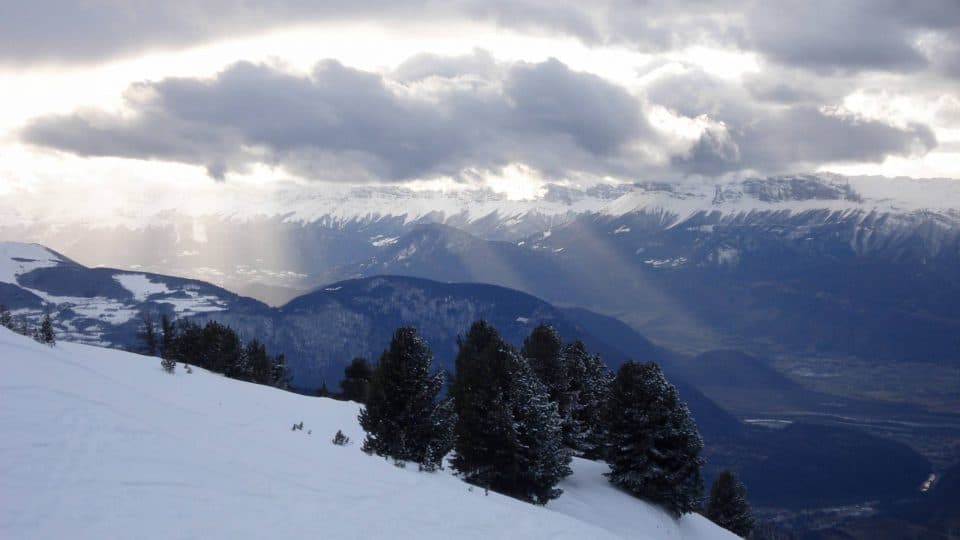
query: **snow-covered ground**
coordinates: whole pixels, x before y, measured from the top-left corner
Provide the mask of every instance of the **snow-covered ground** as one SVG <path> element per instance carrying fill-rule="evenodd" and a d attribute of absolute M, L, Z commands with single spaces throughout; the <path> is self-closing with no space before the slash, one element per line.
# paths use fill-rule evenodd
<path fill-rule="evenodd" d="M 0 328 L 0 538 L 231 538 L 551 538 L 718 539 L 735 537 L 696 514 L 675 520 L 661 510 L 616 490 L 602 477 L 605 465 L 576 459 L 573 475 L 563 483 L 564 495 L 543 508 L 468 486 L 449 472 L 423 473 L 360 452 L 362 433 L 356 421 L 359 405 L 297 395 L 228 379 L 196 368 L 191 375 L 179 368 L 174 376 L 162 372 L 157 359 L 66 342 L 49 348 Z M 344 448 L 329 442 L 339 428 L 354 441 Z M 291 431 L 292 424 L 303 421 L 303 431 Z"/>

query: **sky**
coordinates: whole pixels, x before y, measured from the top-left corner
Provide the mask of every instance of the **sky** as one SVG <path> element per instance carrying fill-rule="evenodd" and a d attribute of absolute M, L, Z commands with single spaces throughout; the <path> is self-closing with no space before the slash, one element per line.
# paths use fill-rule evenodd
<path fill-rule="evenodd" d="M 374 184 L 451 189 L 485 187 L 515 198 L 536 198 L 547 182 L 575 185 L 700 177 L 704 179 L 824 171 L 843 173 L 960 179 L 960 0 L 928 0 L 640 1 L 487 0 L 407 1 L 210 0 L 202 2 L 135 0 L 36 0 L 0 4 L 0 204 L 57 199 L 67 202 L 84 193 L 137 206 L 164 192 L 215 199 L 222 190 L 262 190 L 278 185 Z"/>

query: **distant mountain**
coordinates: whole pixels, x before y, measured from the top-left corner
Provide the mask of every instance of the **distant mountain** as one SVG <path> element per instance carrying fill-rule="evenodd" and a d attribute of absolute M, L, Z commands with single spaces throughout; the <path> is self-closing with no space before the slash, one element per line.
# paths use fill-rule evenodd
<path fill-rule="evenodd" d="M 960 182 L 947 180 L 869 179 L 821 175 L 745 180 L 722 183 L 639 184 L 598 211 L 588 211 L 567 222 L 514 242 L 489 241 L 452 228 L 433 224 L 420 225 L 362 261 L 340 265 L 318 276 L 321 282 L 380 274 L 410 275 L 446 281 L 480 281 L 517 288 L 561 305 L 581 306 L 619 318 L 666 347 L 694 353 L 721 348 L 738 348 L 761 354 L 856 356 L 877 361 L 927 361 L 953 363 L 960 339 Z"/>
<path fill-rule="evenodd" d="M 591 334 L 578 320 L 582 315 L 577 312 L 559 309 L 529 294 L 499 286 L 473 283 L 443 283 L 425 279 L 399 276 L 377 276 L 369 278 L 341 281 L 295 299 L 280 308 L 234 310 L 197 316 L 221 320 L 248 335 L 257 336 L 274 349 L 285 353 L 297 384 L 306 388 L 323 382 L 336 383 L 342 376 L 342 368 L 356 355 L 375 360 L 386 347 L 394 329 L 402 325 L 414 325 L 430 344 L 439 365 L 451 370 L 457 349 L 456 339 L 477 319 L 484 319 L 496 327 L 507 341 L 518 346 L 538 323 L 552 324 L 566 340 L 582 339 L 591 350 L 600 354 L 611 368 L 615 368 L 627 358 L 658 359 L 662 353 L 647 342 L 636 352 L 627 352 Z M 609 325 L 614 320 L 603 318 Z M 603 324 L 592 323 L 595 328 Z"/>
<path fill-rule="evenodd" d="M 486 239 L 513 240 L 562 224 L 587 211 L 596 211 L 632 188 L 628 186 L 597 186 L 583 190 L 548 184 L 541 199 L 513 200 L 484 188 L 448 191 L 416 190 L 393 186 L 349 187 L 325 184 L 291 187 L 249 200 L 223 202 L 223 212 L 195 214 L 157 200 L 156 205 L 98 220 L 95 225 L 70 217 L 70 212 L 24 214 L 15 207 L 0 215 L 0 238 L 23 239 L 55 247 L 91 266 L 107 266 L 191 277 L 250 294 L 277 306 L 325 282 L 316 278 L 334 267 L 365 260 L 390 247 L 397 239 L 421 224 L 437 223 L 459 228 Z"/>
<path fill-rule="evenodd" d="M 87 268 L 54 251 L 39 245 L 0 241 L 0 303 L 10 309 L 15 317 L 21 317 L 36 325 L 45 312 L 51 313 L 57 334 L 63 339 L 77 342 L 118 347 L 135 347 L 142 315 L 147 314 L 156 318 L 164 314 L 174 317 L 187 317 L 201 313 L 219 312 L 236 309 L 267 309 L 261 302 L 242 297 L 204 282 L 154 274 L 103 268 Z"/>
<path fill-rule="evenodd" d="M 561 255 L 585 242 L 594 244 L 581 266 L 612 265 L 610 258 L 624 258 L 626 277 L 635 273 L 634 264 L 655 270 L 707 265 L 732 270 L 742 255 L 759 254 L 776 264 L 778 252 L 805 251 L 827 264 L 839 252 L 908 264 L 942 265 L 945 274 L 957 252 L 960 217 L 960 181 L 854 177 L 820 174 L 716 181 L 693 180 L 594 186 L 585 190 L 549 183 L 539 199 L 517 201 L 484 189 L 435 191 L 386 186 L 347 187 L 327 184 L 292 187 L 243 199 L 233 192 L 217 212 L 196 213 L 164 201 L 90 225 L 64 211 L 23 215 L 14 208 L 0 216 L 0 237 L 24 239 L 55 247 L 89 266 L 106 266 L 195 278 L 253 295 L 276 306 L 329 281 L 334 269 L 389 259 L 392 246 L 421 224 L 440 224 L 459 229 L 484 240 L 504 241 Z M 648 312 L 636 314 L 629 322 L 663 342 L 669 339 L 707 349 L 729 344 L 695 324 L 697 316 L 667 300 L 650 302 L 661 316 Z M 563 298 L 508 283 L 559 303 L 572 303 Z M 455 281 L 472 280 L 462 274 Z"/>

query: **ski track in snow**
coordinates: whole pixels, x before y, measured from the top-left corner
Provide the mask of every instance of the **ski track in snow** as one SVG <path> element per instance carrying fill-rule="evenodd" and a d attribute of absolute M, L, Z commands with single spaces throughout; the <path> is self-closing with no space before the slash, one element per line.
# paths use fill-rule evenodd
<path fill-rule="evenodd" d="M 232 380 L 198 369 L 187 375 L 180 365 L 173 376 L 162 372 L 158 359 L 66 342 L 49 348 L 0 328 L 0 489 L 0 538 L 205 538 L 512 538 L 591 539 L 622 538 L 696 540 L 736 538 L 696 514 L 677 519 L 612 487 L 604 478 L 605 465 L 575 459 L 574 474 L 563 483 L 564 495 L 542 508 L 468 486 L 449 472 L 423 473 L 359 451 L 362 432 L 356 421 L 359 405 L 298 395 Z M 338 447 L 329 441 L 339 428 L 352 439 L 350 446 Z M 290 431 L 291 424 L 303 421 L 304 431 Z"/>

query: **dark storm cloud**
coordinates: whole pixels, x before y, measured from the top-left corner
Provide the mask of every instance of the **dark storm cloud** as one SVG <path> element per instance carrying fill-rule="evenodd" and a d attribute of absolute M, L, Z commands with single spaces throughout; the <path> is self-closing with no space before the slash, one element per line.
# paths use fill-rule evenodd
<path fill-rule="evenodd" d="M 309 177 L 322 175 L 325 179 L 394 181 L 443 174 L 456 176 L 467 168 L 494 169 L 518 161 L 547 172 L 582 171 L 605 173 L 618 168 L 627 144 L 651 136 L 638 101 L 621 88 L 590 74 L 575 72 L 556 60 L 533 64 L 519 63 L 501 67 L 502 79 L 485 79 L 479 75 L 466 87 L 454 80 L 425 96 L 412 91 L 397 91 L 380 75 L 348 68 L 334 61 L 320 62 L 310 76 L 293 75 L 267 66 L 238 62 L 211 80 L 178 78 L 134 85 L 126 96 L 133 115 L 111 115 L 86 112 L 37 119 L 22 131 L 22 138 L 31 143 L 87 156 L 110 156 L 177 161 L 205 166 L 212 177 L 221 178 L 229 171 L 241 171 L 253 163 L 275 164 Z M 445 71 L 450 76 L 468 71 L 468 67 Z"/>
<path fill-rule="evenodd" d="M 693 45 L 730 46 L 756 52 L 772 62 L 824 72 L 872 70 L 912 72 L 943 63 L 951 75 L 957 62 L 948 57 L 954 49 L 922 48 L 918 43 L 931 35 L 950 37 L 960 31 L 960 2 L 953 0 L 787 0 L 775 1 L 692 0 L 686 3 L 663 0 L 600 0 L 593 2 L 530 0 L 390 0 L 368 2 L 289 0 L 209 0 L 204 2 L 131 0 L 115 1 L 36 0 L 4 3 L 0 7 L 0 63 L 30 63 L 40 61 L 93 61 L 158 48 L 175 48 L 226 37 L 249 34 L 291 24 L 353 20 L 444 24 L 451 21 L 486 21 L 519 31 L 574 36 L 589 44 L 619 43 L 647 51 L 676 50 Z"/>
<path fill-rule="evenodd" d="M 744 89 L 696 70 L 681 75 L 664 78 L 650 87 L 648 95 L 651 102 L 663 105 L 691 118 L 703 115 L 723 124 L 704 133 L 688 154 L 674 157 L 674 164 L 689 172 L 711 175 L 740 170 L 754 170 L 772 173 L 800 170 L 830 162 L 879 162 L 889 155 L 914 155 L 926 153 L 937 145 L 937 140 L 928 126 L 916 124 L 905 127 L 895 127 L 879 121 L 834 114 L 802 102 L 789 106 L 767 104 L 750 100 Z"/>

